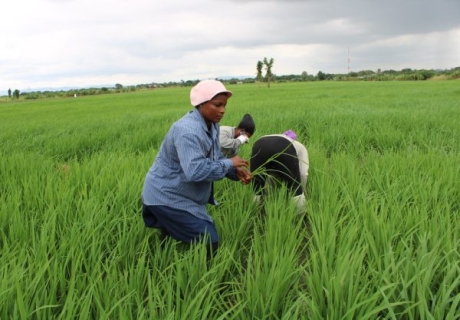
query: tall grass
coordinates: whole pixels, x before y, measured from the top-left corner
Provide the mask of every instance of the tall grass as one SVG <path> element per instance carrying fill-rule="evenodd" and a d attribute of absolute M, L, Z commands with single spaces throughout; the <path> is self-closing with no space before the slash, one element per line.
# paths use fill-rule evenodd
<path fill-rule="evenodd" d="M 114 95 L 16 102 L 1 105 L 0 113 L 0 319 L 430 319 L 460 319 L 460 190 L 459 91 L 456 81 L 377 83 L 316 83 L 274 84 L 271 89 L 248 85 L 229 86 L 235 94 L 229 101 L 222 125 L 236 125 L 243 113 L 251 113 L 256 122 L 257 130 L 248 145 L 242 146 L 241 155 L 249 160 L 251 144 L 260 136 L 293 129 L 310 153 L 310 170 L 307 191 L 307 215 L 299 216 L 283 188 L 268 196 L 264 209 L 252 202 L 253 194 L 250 187 L 224 179 L 214 185 L 220 207 L 209 207 L 221 239 L 221 248 L 209 265 L 206 261 L 206 249 L 201 245 L 185 246 L 170 239 L 161 249 L 157 231 L 145 228 L 140 215 L 140 196 L 143 180 L 170 125 L 190 109 L 188 99 L 189 88 L 173 88 Z"/>

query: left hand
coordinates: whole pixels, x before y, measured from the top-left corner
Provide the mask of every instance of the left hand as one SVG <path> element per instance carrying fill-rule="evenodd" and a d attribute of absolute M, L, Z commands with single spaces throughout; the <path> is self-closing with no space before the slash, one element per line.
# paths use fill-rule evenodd
<path fill-rule="evenodd" d="M 249 184 L 252 179 L 252 175 L 246 168 L 242 167 L 238 167 L 237 169 L 236 167 L 236 175 L 243 185 L 244 184 Z"/>

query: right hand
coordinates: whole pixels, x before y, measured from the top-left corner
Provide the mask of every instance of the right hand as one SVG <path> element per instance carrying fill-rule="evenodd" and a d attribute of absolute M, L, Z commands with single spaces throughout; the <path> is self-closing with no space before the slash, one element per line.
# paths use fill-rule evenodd
<path fill-rule="evenodd" d="M 249 166 L 249 162 L 247 160 L 240 158 L 242 157 L 236 156 L 229 159 L 232 161 L 233 167 L 237 168 L 240 167 L 247 167 Z"/>
<path fill-rule="evenodd" d="M 241 167 L 237 168 L 236 169 L 236 174 L 237 178 L 241 181 L 242 184 L 246 185 L 250 183 L 252 178 L 252 174 L 245 168 Z"/>

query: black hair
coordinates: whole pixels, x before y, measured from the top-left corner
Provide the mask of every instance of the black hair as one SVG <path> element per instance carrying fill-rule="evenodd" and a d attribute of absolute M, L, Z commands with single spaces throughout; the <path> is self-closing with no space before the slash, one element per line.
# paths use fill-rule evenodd
<path fill-rule="evenodd" d="M 242 129 L 243 129 L 248 133 L 252 135 L 255 131 L 256 129 L 254 121 L 250 114 L 245 114 L 239 124 L 237 128 Z"/>

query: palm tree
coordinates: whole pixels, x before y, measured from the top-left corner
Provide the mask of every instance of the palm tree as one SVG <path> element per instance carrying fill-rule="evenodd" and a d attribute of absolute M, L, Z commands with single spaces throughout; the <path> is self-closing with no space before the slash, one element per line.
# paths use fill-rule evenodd
<path fill-rule="evenodd" d="M 256 78 L 258 83 L 259 88 L 260 87 L 260 83 L 262 79 L 262 75 L 263 63 L 262 61 L 258 61 L 257 64 L 256 69 L 257 67 L 257 74 Z"/>
<path fill-rule="evenodd" d="M 272 58 L 271 57 L 269 61 L 266 57 L 265 57 L 263 61 L 264 66 L 265 64 L 266 73 L 265 77 L 267 78 L 268 87 L 270 88 L 270 82 L 272 75 L 273 75 L 271 70 L 274 62 L 274 59 Z"/>

